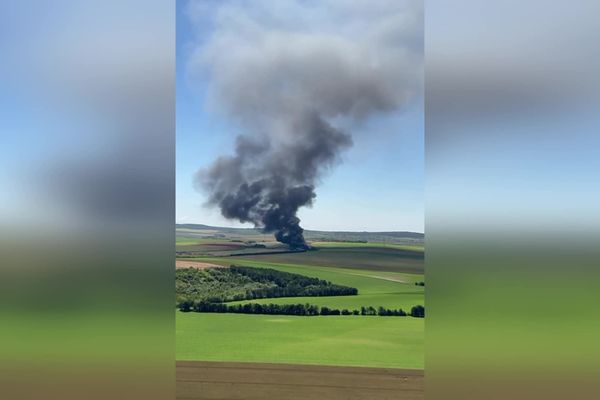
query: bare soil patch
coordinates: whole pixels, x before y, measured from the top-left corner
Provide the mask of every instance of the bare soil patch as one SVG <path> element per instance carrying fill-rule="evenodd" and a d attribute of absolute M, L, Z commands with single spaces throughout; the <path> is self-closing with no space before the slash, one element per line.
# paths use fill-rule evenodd
<path fill-rule="evenodd" d="M 176 361 L 177 399 L 223 399 L 240 400 L 244 399 L 329 400 L 348 399 L 359 400 L 363 399 L 376 400 L 424 400 L 424 370 L 324 366 L 254 363 L 183 361 Z"/>
<path fill-rule="evenodd" d="M 226 268 L 225 266 L 221 265 L 195 261 L 177 260 L 176 261 L 176 269 L 187 268 L 206 269 L 211 268 Z"/>

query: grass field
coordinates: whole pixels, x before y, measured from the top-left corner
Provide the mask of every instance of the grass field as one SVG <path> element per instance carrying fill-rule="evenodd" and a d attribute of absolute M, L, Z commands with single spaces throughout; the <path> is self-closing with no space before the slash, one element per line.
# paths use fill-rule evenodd
<path fill-rule="evenodd" d="M 333 316 L 317 317 L 272 316 L 231 314 L 176 313 L 177 360 L 234 361 L 340 365 L 423 369 L 423 334 L 424 320 L 410 317 L 337 317 Z"/>

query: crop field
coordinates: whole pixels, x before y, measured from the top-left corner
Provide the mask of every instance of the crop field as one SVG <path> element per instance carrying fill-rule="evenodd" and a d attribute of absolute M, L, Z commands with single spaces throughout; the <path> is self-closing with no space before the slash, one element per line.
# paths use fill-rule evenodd
<path fill-rule="evenodd" d="M 312 317 L 228 314 L 186 313 L 176 312 L 177 360 L 231 361 L 360 366 L 423 369 L 423 335 L 424 319 L 408 317 L 348 316 L 320 316 Z"/>
<path fill-rule="evenodd" d="M 281 363 L 419 369 L 423 368 L 424 319 L 411 317 L 355 316 L 308 316 L 202 313 L 194 312 L 184 313 L 176 311 L 177 360 Z M 227 304 L 259 303 L 264 304 L 309 304 L 349 310 L 371 306 L 410 311 L 411 307 L 418 304 L 424 305 L 424 287 L 414 284 L 424 280 L 422 244 L 409 245 L 397 244 L 328 241 L 319 243 L 319 250 L 305 252 L 235 256 L 189 257 L 186 260 L 225 266 L 234 265 L 265 268 L 316 278 L 358 289 L 358 295 L 266 298 L 228 302 Z M 191 245 L 211 244 L 216 242 L 238 244 L 209 238 L 197 241 Z"/>
<path fill-rule="evenodd" d="M 402 244 L 398 243 L 378 242 L 352 242 L 318 241 L 314 241 L 310 244 L 318 249 L 325 248 L 362 248 L 367 247 L 384 248 L 388 248 L 411 251 L 420 252 L 424 252 L 424 244 Z"/>
<path fill-rule="evenodd" d="M 420 251 L 410 251 L 388 248 L 366 247 L 328 247 L 316 251 L 298 252 L 291 252 L 278 254 L 248 255 L 243 256 L 244 260 L 258 261 L 270 263 L 307 265 L 316 266 L 328 266 L 349 269 L 396 272 L 404 272 L 418 274 L 423 274 L 423 267 L 424 253 Z M 242 263 L 231 258 L 229 263 Z"/>

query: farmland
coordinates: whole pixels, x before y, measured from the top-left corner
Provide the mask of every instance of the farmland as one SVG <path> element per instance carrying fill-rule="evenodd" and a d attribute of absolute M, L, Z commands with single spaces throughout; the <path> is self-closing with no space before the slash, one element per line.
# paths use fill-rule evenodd
<path fill-rule="evenodd" d="M 423 252 L 408 251 L 389 248 L 365 247 L 349 247 L 344 243 L 345 247 L 330 247 L 306 252 L 270 254 L 266 255 L 254 255 L 244 256 L 245 260 L 261 261 L 269 263 L 288 264 L 296 264 L 316 266 L 327 266 L 351 269 L 364 269 L 374 271 L 405 272 L 423 274 Z"/>
<path fill-rule="evenodd" d="M 322 317 L 279 316 L 227 314 L 183 313 L 178 312 L 176 321 L 177 349 L 177 360 L 186 360 L 264 362 L 383 367 L 394 367 L 419 369 L 423 367 L 423 319 L 407 317 L 394 318 L 378 317 L 330 316 Z"/>
<path fill-rule="evenodd" d="M 205 361 L 177 361 L 177 398 L 188 399 L 228 399 L 232 400 L 255 399 L 318 400 L 367 399 L 397 399 L 412 400 L 423 399 L 423 371 L 419 370 L 322 366 L 291 364 L 215 362 Z"/>
<path fill-rule="evenodd" d="M 256 315 L 177 312 L 177 360 L 187 360 L 284 363 L 406 368 L 417 369 L 423 368 L 423 319 L 410 317 L 348 316 L 320 316 Z M 367 306 L 410 310 L 413 305 L 424 304 L 424 287 L 414 284 L 423 280 L 423 243 L 415 239 L 377 234 L 378 239 L 385 238 L 387 242 L 370 242 L 363 236 L 350 236 L 354 242 L 344 239 L 336 243 L 334 233 L 329 233 L 326 241 L 316 241 L 311 244 L 318 250 L 303 252 L 276 251 L 269 254 L 251 254 L 230 256 L 242 248 L 259 243 L 277 250 L 278 245 L 269 237 L 256 232 L 222 232 L 211 227 L 212 231 L 204 235 L 189 228 L 178 232 L 177 249 L 192 246 L 199 252 L 215 248 L 214 244 L 229 244 L 239 247 L 233 251 L 219 250 L 200 257 L 184 257 L 185 260 L 228 266 L 232 264 L 269 269 L 315 278 L 358 289 L 358 296 L 320 296 L 247 299 L 226 304 L 288 304 L 307 303 L 321 307 L 356 309 Z"/>

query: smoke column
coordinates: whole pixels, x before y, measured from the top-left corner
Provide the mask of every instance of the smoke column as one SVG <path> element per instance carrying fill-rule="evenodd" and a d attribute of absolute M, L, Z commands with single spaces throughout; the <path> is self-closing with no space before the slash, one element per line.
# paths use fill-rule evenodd
<path fill-rule="evenodd" d="M 190 12 L 198 21 L 214 27 L 212 34 L 199 45 L 191 64 L 192 70 L 204 71 L 210 79 L 209 97 L 211 106 L 240 130 L 233 155 L 223 155 L 197 174 L 197 185 L 208 194 L 208 204 L 219 207 L 223 217 L 253 224 L 265 232 L 274 233 L 276 239 L 294 249 L 308 249 L 297 213 L 300 207 L 311 206 L 316 198 L 315 188 L 323 174 L 340 160 L 340 155 L 352 145 L 351 131 L 353 126 L 376 114 L 399 111 L 422 90 L 422 4 L 418 2 L 384 1 L 335 1 L 314 2 L 278 1 L 228 2 L 209 13 L 204 3 L 191 4 Z"/>

